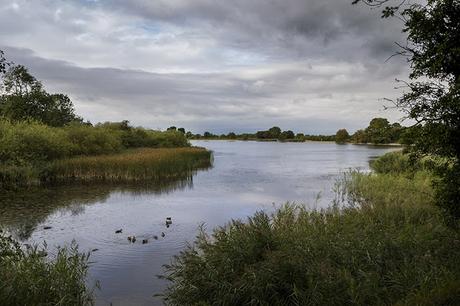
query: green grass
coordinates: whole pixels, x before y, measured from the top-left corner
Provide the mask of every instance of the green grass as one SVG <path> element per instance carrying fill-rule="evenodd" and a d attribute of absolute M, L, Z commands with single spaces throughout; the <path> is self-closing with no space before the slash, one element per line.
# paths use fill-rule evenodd
<path fill-rule="evenodd" d="M 35 121 L 13 122 L 0 118 L 0 190 L 9 190 L 46 184 L 53 182 L 72 180 L 86 181 L 93 180 L 117 182 L 127 181 L 156 180 L 172 179 L 176 177 L 189 175 L 193 169 L 210 165 L 210 153 L 202 149 L 189 149 L 190 145 L 183 133 L 176 131 L 168 131 L 164 132 L 129 126 L 126 122 L 118 123 L 106 123 L 93 126 L 82 124 L 73 124 L 59 128 L 51 127 Z"/>
<path fill-rule="evenodd" d="M 68 248 L 58 248 L 54 254 L 47 258 L 45 251 L 34 247 L 24 250 L 10 237 L 0 232 L 0 304 L 5 306 L 28 305 L 60 305 L 64 306 L 71 305 L 93 305 L 93 291 L 85 284 L 88 267 L 89 254 L 80 254 L 77 247 L 73 244 Z"/>
<path fill-rule="evenodd" d="M 272 213 L 259 212 L 245 221 L 235 221 L 216 229 L 209 235 L 201 231 L 195 242 L 177 256 L 166 269 L 165 277 L 172 282 L 164 294 L 166 303 L 172 305 L 458 305 L 460 294 L 457 286 L 460 282 L 460 237 L 458 231 L 446 225 L 441 212 L 433 203 L 432 175 L 425 171 L 414 175 L 413 179 L 403 175 L 348 173 L 337 185 L 337 199 L 332 207 L 318 211 L 310 211 L 302 206 L 292 204 L 284 206 Z"/>

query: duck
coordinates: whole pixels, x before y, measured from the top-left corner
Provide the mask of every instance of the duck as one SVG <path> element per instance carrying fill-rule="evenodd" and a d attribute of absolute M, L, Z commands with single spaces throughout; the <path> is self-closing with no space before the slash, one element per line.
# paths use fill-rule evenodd
<path fill-rule="evenodd" d="M 122 229 L 119 229 L 114 232 L 117 233 L 115 234 L 122 233 Z"/>
<path fill-rule="evenodd" d="M 136 241 L 136 237 L 134 236 L 129 236 L 127 237 L 128 241 L 129 241 L 133 243 Z"/>
<path fill-rule="evenodd" d="M 153 239 L 157 240 L 158 238 L 159 237 L 155 235 L 154 234 Z"/>
<path fill-rule="evenodd" d="M 165 237 L 165 233 L 163 231 L 161 234 L 161 237 Z"/>
<path fill-rule="evenodd" d="M 147 244 L 148 243 L 148 239 L 143 239 L 142 242 L 142 244 Z"/>

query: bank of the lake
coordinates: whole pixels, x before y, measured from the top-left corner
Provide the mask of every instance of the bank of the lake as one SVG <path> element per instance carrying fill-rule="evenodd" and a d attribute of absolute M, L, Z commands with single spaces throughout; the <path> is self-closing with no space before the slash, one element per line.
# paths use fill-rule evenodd
<path fill-rule="evenodd" d="M 369 160 L 394 149 L 315 142 L 295 143 L 225 141 L 192 141 L 192 145 L 206 148 L 214 153 L 213 168 L 198 171 L 191 176 L 163 185 L 130 183 L 116 184 L 104 183 L 74 184 L 33 189 L 15 196 L 0 195 L 1 204 L 0 223 L 22 243 L 47 243 L 49 248 L 66 245 L 75 240 L 83 252 L 95 250 L 90 257 L 92 264 L 88 272 L 88 284 L 92 285 L 96 279 L 101 282 L 101 290 L 95 291 L 96 305 L 119 304 L 162 305 L 161 299 L 151 295 L 163 292 L 169 283 L 154 276 L 164 273 L 163 265 L 170 263 L 171 258 L 185 249 L 187 243 L 194 240 L 199 226 L 203 223 L 209 231 L 234 219 L 245 219 L 261 209 L 269 213 L 287 201 L 306 204 L 310 209 L 327 207 L 335 196 L 332 189 L 341 172 L 354 167 L 366 172 L 369 168 Z M 165 217 L 172 217 L 173 224 L 169 227 L 165 226 Z M 136 243 L 130 243 L 126 238 L 133 235 L 137 237 Z M 114 232 L 120 229 L 124 230 L 119 235 Z M 148 240 L 148 244 L 141 244 L 144 239 Z"/>
<path fill-rule="evenodd" d="M 96 181 L 100 182 L 155 181 L 159 183 L 179 177 L 183 177 L 200 168 L 209 167 L 212 161 L 211 153 L 203 148 L 192 148 L 182 132 L 174 131 L 157 131 L 131 126 L 126 122 L 96 124 L 95 126 L 78 123 L 72 124 L 62 127 L 52 127 L 36 121 L 22 121 L 16 122 L 0 119 L 0 190 L 11 190 L 39 186 L 64 183 Z"/>

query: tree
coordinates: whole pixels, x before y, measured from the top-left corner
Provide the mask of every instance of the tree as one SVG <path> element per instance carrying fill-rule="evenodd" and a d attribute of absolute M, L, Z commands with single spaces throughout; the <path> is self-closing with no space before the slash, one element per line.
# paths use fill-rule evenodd
<path fill-rule="evenodd" d="M 172 127 L 167 128 L 167 131 L 175 131 L 178 129 L 174 126 L 170 126 Z"/>
<path fill-rule="evenodd" d="M 365 131 L 367 135 L 370 142 L 376 144 L 380 144 L 389 143 L 389 136 L 390 124 L 388 120 L 384 118 L 375 118 L 370 121 L 369 125 L 366 129 Z"/>
<path fill-rule="evenodd" d="M 406 89 L 405 93 L 395 101 L 396 107 L 405 112 L 408 118 L 413 119 L 420 128 L 415 141 L 415 153 L 427 153 L 452 158 L 456 161 L 453 166 L 444 170 L 441 181 L 437 186 L 437 202 L 456 218 L 460 218 L 460 206 L 458 202 L 460 195 L 460 47 L 460 0 L 428 0 L 422 4 L 410 4 L 406 1 L 398 2 L 391 0 L 353 0 L 353 4 L 362 2 L 372 6 L 383 6 L 382 17 L 386 18 L 396 16 L 405 22 L 401 31 L 407 33 L 407 43 L 403 45 L 398 53 L 406 57 L 411 66 L 410 81 L 400 81 Z"/>
<path fill-rule="evenodd" d="M 292 139 L 296 138 L 295 137 L 295 135 L 293 131 L 292 130 L 289 130 L 285 131 L 281 132 L 281 133 L 278 138 L 281 140 Z"/>
<path fill-rule="evenodd" d="M 344 143 L 348 141 L 350 137 L 350 136 L 347 130 L 345 129 L 340 129 L 336 132 L 335 141 L 338 143 Z"/>
<path fill-rule="evenodd" d="M 268 131 L 268 137 L 266 138 L 271 138 L 275 139 L 279 138 L 281 133 L 281 129 L 279 127 L 275 126 L 271 128 Z"/>
<path fill-rule="evenodd" d="M 62 126 L 71 122 L 76 121 L 82 122 L 81 118 L 75 115 L 73 104 L 69 97 L 63 94 L 51 94 L 45 91 L 40 81 L 39 81 L 28 72 L 27 68 L 21 65 L 14 65 L 7 63 L 3 56 L 3 52 L 0 51 L 0 69 L 2 80 L 2 85 L 0 99 L 0 115 L 15 121 L 32 119 L 40 121 L 48 125 L 55 126 Z"/>
<path fill-rule="evenodd" d="M 180 133 L 185 134 L 186 133 L 184 128 L 178 128 L 177 131 L 182 132 Z"/>

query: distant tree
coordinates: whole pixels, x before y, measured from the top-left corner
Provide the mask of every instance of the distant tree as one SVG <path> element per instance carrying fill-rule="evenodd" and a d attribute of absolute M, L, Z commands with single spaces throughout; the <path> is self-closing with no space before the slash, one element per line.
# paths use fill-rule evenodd
<path fill-rule="evenodd" d="M 338 143 L 344 143 L 348 141 L 350 137 L 350 136 L 347 130 L 345 129 L 340 129 L 336 132 L 335 141 Z"/>
<path fill-rule="evenodd" d="M 384 118 L 375 118 L 370 121 L 369 125 L 366 129 L 366 132 L 368 136 L 370 142 L 376 144 L 380 144 L 389 143 L 389 136 L 390 124 L 388 120 Z"/>
<path fill-rule="evenodd" d="M 368 143 L 369 141 L 368 135 L 367 134 L 365 130 L 361 129 L 359 130 L 358 130 L 353 134 L 351 138 L 354 143 Z"/>
<path fill-rule="evenodd" d="M 302 133 L 297 133 L 295 137 L 297 139 L 303 140 L 305 137 L 306 136 Z"/>
<path fill-rule="evenodd" d="M 289 130 L 287 131 L 285 131 L 281 132 L 281 133 L 278 138 L 281 140 L 294 139 L 295 137 L 295 135 L 293 131 Z"/>
<path fill-rule="evenodd" d="M 279 138 L 279 137 L 281 134 L 281 129 L 279 127 L 275 126 L 271 128 L 268 131 L 268 133 L 267 138 L 271 138 L 275 139 Z"/>
<path fill-rule="evenodd" d="M 62 126 L 71 122 L 76 121 L 82 122 L 81 118 L 75 115 L 73 104 L 69 97 L 63 94 L 50 94 L 45 91 L 40 81 L 30 74 L 25 66 L 17 65 L 12 65 L 7 69 L 3 69 L 2 79 L 3 83 L 0 99 L 0 115 L 13 120 L 19 120 L 34 119 L 52 126 Z"/>
<path fill-rule="evenodd" d="M 192 132 L 188 131 L 186 133 L 186 138 L 192 138 L 193 136 Z"/>
<path fill-rule="evenodd" d="M 172 127 L 167 128 L 167 131 L 175 131 L 178 129 L 174 126 L 170 126 Z"/>
<path fill-rule="evenodd" d="M 179 128 L 176 130 L 184 134 L 186 133 L 184 128 Z"/>
<path fill-rule="evenodd" d="M 230 139 L 236 139 L 236 134 L 233 132 L 229 132 L 231 133 L 228 133 L 227 137 Z"/>
<path fill-rule="evenodd" d="M 266 139 L 270 138 L 270 135 L 268 131 L 260 131 L 256 132 L 256 138 L 261 139 Z"/>
<path fill-rule="evenodd" d="M 213 134 L 207 131 L 205 131 L 203 135 L 205 139 L 206 138 L 210 138 L 214 135 Z"/>

